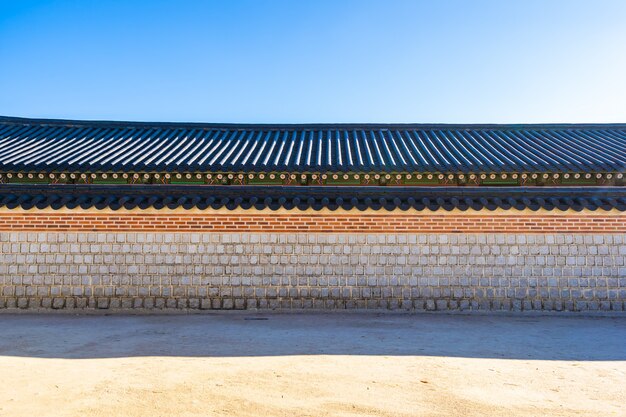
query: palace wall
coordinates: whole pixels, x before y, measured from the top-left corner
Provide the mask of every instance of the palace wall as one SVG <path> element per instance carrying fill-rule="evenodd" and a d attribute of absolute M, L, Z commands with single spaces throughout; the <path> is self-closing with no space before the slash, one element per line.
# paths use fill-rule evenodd
<path fill-rule="evenodd" d="M 626 213 L 615 211 L 554 212 L 542 210 L 448 211 L 378 211 L 218 210 L 83 210 L 79 209 L 41 210 L 1 209 L 0 214 L 0 309 L 138 309 L 146 311 L 232 309 L 351 309 L 432 310 L 515 310 L 622 311 L 626 309 Z"/>

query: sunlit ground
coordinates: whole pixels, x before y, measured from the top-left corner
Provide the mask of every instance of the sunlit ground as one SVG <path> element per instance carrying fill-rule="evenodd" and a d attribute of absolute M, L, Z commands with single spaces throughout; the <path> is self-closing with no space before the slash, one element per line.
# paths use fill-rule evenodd
<path fill-rule="evenodd" d="M 181 316 L 136 316 L 0 315 L 0 415 L 67 416 L 171 416 L 519 416 L 626 416 L 626 317 L 582 318 L 567 316 L 503 316 L 331 314 L 262 314 L 258 313 Z"/>

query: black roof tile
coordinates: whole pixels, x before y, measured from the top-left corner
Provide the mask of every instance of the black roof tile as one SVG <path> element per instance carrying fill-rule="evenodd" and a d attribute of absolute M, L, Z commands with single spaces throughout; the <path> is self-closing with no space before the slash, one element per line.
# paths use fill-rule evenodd
<path fill-rule="evenodd" d="M 490 125 L 380 124 L 336 124 L 274 125 L 81 121 L 32 119 L 0 117 L 0 171 L 67 171 L 90 172 L 108 171 L 129 172 L 143 171 L 192 172 L 228 171 L 243 172 L 440 172 L 444 173 L 515 172 L 626 172 L 626 124 Z"/>

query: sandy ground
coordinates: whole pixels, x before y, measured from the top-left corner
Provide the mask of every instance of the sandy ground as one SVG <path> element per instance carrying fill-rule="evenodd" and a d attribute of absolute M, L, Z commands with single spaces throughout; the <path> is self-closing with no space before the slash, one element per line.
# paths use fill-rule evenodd
<path fill-rule="evenodd" d="M 626 317 L 585 318 L 564 316 L 403 315 L 333 314 L 219 314 L 183 316 L 128 316 L 0 315 L 0 416 L 427 416 L 626 416 Z"/>

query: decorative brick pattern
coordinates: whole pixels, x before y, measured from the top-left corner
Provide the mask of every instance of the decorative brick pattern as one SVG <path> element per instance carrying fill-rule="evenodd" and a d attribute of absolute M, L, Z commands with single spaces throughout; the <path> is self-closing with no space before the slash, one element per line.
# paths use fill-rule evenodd
<path fill-rule="evenodd" d="M 480 233 L 497 232 L 520 233 L 530 232 L 535 233 L 572 232 L 587 233 L 626 233 L 626 215 L 577 213 L 573 214 L 532 214 L 525 212 L 517 214 L 495 215 L 486 213 L 478 215 L 459 212 L 453 214 L 419 213 L 386 214 L 360 213 L 334 213 L 314 214 L 310 213 L 272 214 L 255 212 L 226 214 L 208 211 L 200 214 L 119 212 L 115 213 L 91 213 L 78 211 L 69 213 L 41 212 L 18 212 L 0 213 L 0 230 L 11 231 L 27 230 L 32 231 L 156 231 L 185 232 L 204 231 L 227 232 L 291 232 L 340 233 L 344 232 L 375 233 Z"/>
<path fill-rule="evenodd" d="M 223 233 L 85 232 L 69 233 L 47 232 L 1 232 L 0 237 L 0 307 L 70 309 L 98 308 L 185 309 L 350 309 L 355 308 L 425 310 L 611 310 L 624 311 L 626 299 L 626 243 L 624 234 L 543 233 L 539 234 L 417 234 L 289 233 Z"/>

